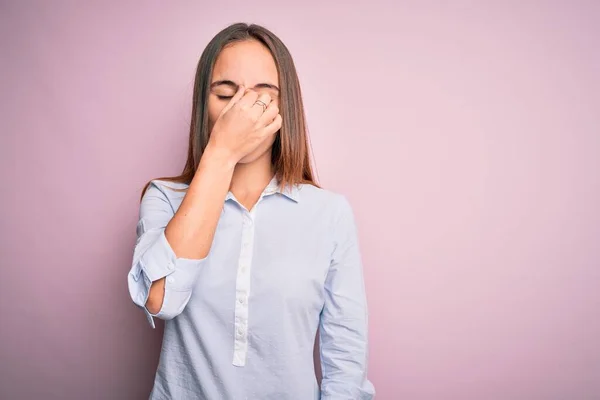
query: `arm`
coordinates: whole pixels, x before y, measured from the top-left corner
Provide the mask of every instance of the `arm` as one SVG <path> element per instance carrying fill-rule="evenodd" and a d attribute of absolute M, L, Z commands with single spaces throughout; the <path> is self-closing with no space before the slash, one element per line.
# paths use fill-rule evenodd
<path fill-rule="evenodd" d="M 332 254 L 330 267 L 325 283 L 325 301 L 320 320 L 320 351 L 323 376 L 321 387 L 321 400 L 357 399 L 364 400 L 372 399 L 375 394 L 374 386 L 367 378 L 368 336 L 368 315 L 361 259 L 354 216 L 351 206 L 345 197 L 341 195 L 334 229 L 334 249 Z"/>
<path fill-rule="evenodd" d="M 150 185 L 142 200 L 140 207 L 140 216 L 137 228 L 137 237 L 132 266 L 128 276 L 128 284 L 131 297 L 135 304 L 144 309 L 151 326 L 155 327 L 153 317 L 170 320 L 181 313 L 189 300 L 195 282 L 208 255 L 232 176 L 235 163 L 209 146 L 202 157 L 199 167 L 178 210 L 174 213 L 162 189 L 154 184 Z"/>
<path fill-rule="evenodd" d="M 140 209 L 140 220 L 138 224 L 138 235 L 131 269 L 128 278 L 129 291 L 134 303 L 144 309 L 151 325 L 155 327 L 153 317 L 170 319 L 180 314 L 190 299 L 192 290 L 212 245 L 214 235 L 237 162 L 279 131 L 282 120 L 276 102 L 271 102 L 270 95 L 257 93 L 240 85 L 232 99 L 222 110 L 211 131 L 209 142 L 204 150 L 198 167 L 178 210 L 174 214 L 165 194 L 157 186 L 152 186 L 144 195 Z M 261 107 L 254 107 L 257 99 L 268 105 L 266 110 Z"/>

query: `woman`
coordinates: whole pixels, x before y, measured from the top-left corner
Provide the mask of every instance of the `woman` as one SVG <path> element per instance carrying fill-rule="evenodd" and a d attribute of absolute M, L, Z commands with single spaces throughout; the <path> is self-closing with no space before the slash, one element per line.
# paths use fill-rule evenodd
<path fill-rule="evenodd" d="M 128 281 L 131 298 L 145 312 L 153 329 L 155 317 L 166 320 L 160 360 L 150 399 L 259 399 L 372 399 L 375 389 L 367 378 L 367 310 L 357 234 L 351 207 L 344 196 L 320 188 L 314 181 L 310 163 L 304 114 L 296 69 L 287 48 L 273 33 L 257 25 L 233 24 L 216 35 L 203 52 L 196 73 L 187 163 L 180 177 L 152 180 L 142 195 L 136 245 Z M 323 380 L 319 389 L 314 370 L 313 351 L 318 327 Z"/>

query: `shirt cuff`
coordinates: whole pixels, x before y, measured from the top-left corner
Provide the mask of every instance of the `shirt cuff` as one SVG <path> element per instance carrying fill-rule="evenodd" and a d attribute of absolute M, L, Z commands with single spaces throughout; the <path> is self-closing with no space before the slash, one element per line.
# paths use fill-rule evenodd
<path fill-rule="evenodd" d="M 155 328 L 154 318 L 171 319 L 182 312 L 190 298 L 194 287 L 200 274 L 201 269 L 208 256 L 200 259 L 177 258 L 165 235 L 163 229 L 154 243 L 141 257 L 141 275 L 148 292 L 152 282 L 165 277 L 165 291 L 161 309 L 155 314 L 151 313 L 145 306 L 142 307 L 151 326 Z M 144 293 L 147 299 L 148 294 Z"/>
<path fill-rule="evenodd" d="M 172 248 L 167 240 L 163 229 L 158 237 L 156 243 L 147 250 L 141 257 L 141 268 L 148 279 L 153 282 L 167 276 L 165 284 L 166 289 L 178 291 L 190 291 L 195 284 L 202 266 L 208 257 L 197 259 L 177 258 Z"/>

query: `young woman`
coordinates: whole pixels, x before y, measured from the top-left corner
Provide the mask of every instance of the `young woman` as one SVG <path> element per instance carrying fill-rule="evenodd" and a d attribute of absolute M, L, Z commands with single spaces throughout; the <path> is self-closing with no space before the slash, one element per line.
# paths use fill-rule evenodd
<path fill-rule="evenodd" d="M 160 359 L 150 399 L 266 400 L 351 399 L 373 399 L 375 390 L 367 377 L 367 309 L 360 252 L 352 209 L 345 196 L 320 188 L 314 180 L 309 157 L 305 120 L 297 72 L 287 48 L 275 35 L 263 27 L 239 23 L 228 27 L 214 37 L 202 54 L 196 72 L 187 162 L 180 177 L 155 179 L 147 184 L 142 196 L 136 243 L 128 283 L 132 301 L 144 310 L 153 329 L 155 317 L 166 321 Z M 319 389 L 314 371 L 313 352 L 318 329 L 323 380 Z"/>

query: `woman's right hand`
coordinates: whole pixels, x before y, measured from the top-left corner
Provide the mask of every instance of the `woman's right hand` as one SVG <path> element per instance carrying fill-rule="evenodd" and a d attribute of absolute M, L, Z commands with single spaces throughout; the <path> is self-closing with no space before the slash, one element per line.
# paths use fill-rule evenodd
<path fill-rule="evenodd" d="M 210 135 L 209 144 L 213 149 L 226 154 L 236 163 L 259 146 L 262 142 L 276 133 L 281 127 L 282 119 L 277 106 L 266 93 L 259 95 L 253 90 L 240 86 L 230 101 L 224 108 L 215 122 Z M 263 106 L 255 103 L 258 99 L 268 106 L 263 113 Z"/>

